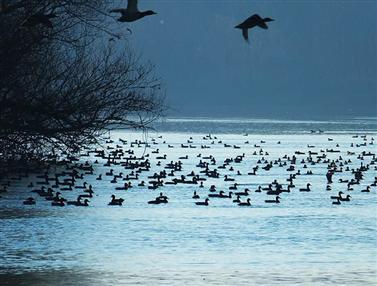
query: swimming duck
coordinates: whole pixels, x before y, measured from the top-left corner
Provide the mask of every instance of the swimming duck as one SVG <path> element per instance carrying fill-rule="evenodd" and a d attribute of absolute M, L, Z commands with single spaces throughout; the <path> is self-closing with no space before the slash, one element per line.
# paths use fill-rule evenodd
<path fill-rule="evenodd" d="M 339 199 L 337 198 L 342 199 L 342 196 L 340 196 L 344 193 L 341 191 L 339 191 L 338 194 L 338 196 L 332 196 L 329 198 L 334 199 Z"/>
<path fill-rule="evenodd" d="M 240 196 L 248 196 L 249 194 L 249 189 L 246 188 L 243 192 L 236 192 L 235 195 Z"/>
<path fill-rule="evenodd" d="M 92 198 L 94 193 L 94 191 L 92 190 L 86 190 L 85 192 L 87 193 L 85 194 L 80 195 L 81 198 Z"/>
<path fill-rule="evenodd" d="M 198 192 L 194 191 L 194 194 L 192 198 L 194 199 L 198 199 L 201 197 L 196 193 Z"/>
<path fill-rule="evenodd" d="M 208 197 L 215 197 L 220 198 L 218 197 L 224 196 L 224 191 L 220 191 L 219 193 L 211 194 L 208 195 Z"/>
<path fill-rule="evenodd" d="M 78 196 L 76 201 L 67 201 L 67 205 L 73 205 L 77 206 L 82 203 L 81 201 L 81 197 L 80 195 Z"/>
<path fill-rule="evenodd" d="M 115 195 L 111 195 L 112 200 L 107 204 L 110 205 L 115 205 L 122 206 L 122 205 L 124 201 L 125 200 L 121 198 L 117 199 L 116 200 Z"/>
<path fill-rule="evenodd" d="M 350 201 L 350 198 L 353 198 L 349 195 L 348 195 L 344 198 L 340 197 L 340 201 Z"/>
<path fill-rule="evenodd" d="M 242 30 L 242 34 L 244 38 L 249 43 L 248 30 L 257 26 L 264 29 L 268 29 L 268 27 L 266 23 L 269 22 L 274 21 L 274 19 L 268 18 L 261 18 L 258 14 L 254 14 L 243 22 L 235 27 Z"/>
<path fill-rule="evenodd" d="M 34 199 L 35 198 L 30 197 L 28 198 L 24 201 L 23 202 L 24 205 L 35 205 L 36 203 Z"/>
<path fill-rule="evenodd" d="M 307 192 L 311 191 L 310 188 L 311 184 L 309 183 L 307 183 L 307 187 L 305 188 L 300 188 L 299 191 L 302 192 Z"/>
<path fill-rule="evenodd" d="M 237 204 L 240 206 L 250 206 L 251 204 L 251 200 L 249 197 L 246 202 L 241 202 Z"/>
<path fill-rule="evenodd" d="M 163 194 L 161 191 L 159 197 L 155 198 L 161 200 L 166 200 L 166 202 L 169 198 L 167 196 L 163 195 Z"/>
<path fill-rule="evenodd" d="M 75 206 L 80 206 L 87 207 L 90 205 L 88 204 L 89 200 L 87 199 L 86 198 L 82 204 L 81 202 Z"/>
<path fill-rule="evenodd" d="M 237 185 L 239 184 L 235 183 L 233 185 L 229 187 L 229 190 L 237 190 Z"/>
<path fill-rule="evenodd" d="M 370 192 L 370 186 L 366 186 L 368 187 L 360 192 Z"/>
<path fill-rule="evenodd" d="M 265 203 L 280 203 L 280 199 L 279 201 L 280 197 L 278 196 L 277 195 L 275 200 L 265 200 Z"/>
<path fill-rule="evenodd" d="M 146 16 L 158 14 L 151 10 L 148 10 L 144 12 L 140 12 L 138 9 L 138 1 L 136 0 L 128 0 L 128 3 L 127 8 L 123 8 L 115 9 L 111 10 L 110 13 L 121 13 L 121 17 L 117 20 L 120 22 L 132 22 L 140 19 Z"/>
<path fill-rule="evenodd" d="M 224 177 L 224 181 L 233 181 L 236 179 L 231 178 L 226 175 Z"/>
<path fill-rule="evenodd" d="M 241 202 L 240 197 L 240 195 L 237 195 L 237 199 L 233 200 L 234 203 L 240 203 Z"/>
<path fill-rule="evenodd" d="M 195 202 L 196 205 L 203 205 L 208 206 L 209 204 L 208 205 L 209 200 L 207 197 L 204 202 Z"/>
<path fill-rule="evenodd" d="M 148 200 L 148 204 L 159 204 L 162 202 L 160 200 L 156 199 L 155 200 L 149 201 Z"/>
<path fill-rule="evenodd" d="M 60 199 L 59 201 L 54 201 L 50 204 L 53 206 L 57 206 L 64 207 L 65 206 L 64 199 Z"/>

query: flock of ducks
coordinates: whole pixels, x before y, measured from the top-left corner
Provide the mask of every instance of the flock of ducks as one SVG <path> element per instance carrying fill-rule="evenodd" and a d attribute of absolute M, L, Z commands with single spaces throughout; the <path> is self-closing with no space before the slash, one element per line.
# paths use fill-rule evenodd
<path fill-rule="evenodd" d="M 62 207 L 69 205 L 80 207 L 88 207 L 91 199 L 95 198 L 96 182 L 103 181 L 115 191 L 124 194 L 134 187 L 149 192 L 156 190 L 169 190 L 168 185 L 192 186 L 195 190 L 192 196 L 193 203 L 198 206 L 209 206 L 212 201 L 223 199 L 228 200 L 241 207 L 253 206 L 252 193 L 265 193 L 268 197 L 263 201 L 267 204 L 280 204 L 286 193 L 296 192 L 317 192 L 323 189 L 331 192 L 335 173 L 343 176 L 337 182 L 343 191 L 339 191 L 337 196 L 329 196 L 334 205 L 350 202 L 352 197 L 349 193 L 355 190 L 361 183 L 364 187 L 360 192 L 369 193 L 377 184 L 377 176 L 373 182 L 364 182 L 365 172 L 377 170 L 377 159 L 375 153 L 363 151 L 361 147 L 374 144 L 374 138 L 354 135 L 353 140 L 362 140 L 358 143 L 352 142 L 348 151 L 340 154 L 339 144 L 334 144 L 334 148 L 316 150 L 314 145 L 307 145 L 308 152 L 296 151 L 292 154 L 271 159 L 267 150 L 261 146 L 267 142 L 262 140 L 253 146 L 248 139 L 244 144 L 253 147 L 251 154 L 242 153 L 218 162 L 214 153 L 207 156 L 197 153 L 196 158 L 192 158 L 186 153 L 177 160 L 168 160 L 170 148 L 179 148 L 183 152 L 188 149 L 209 149 L 213 147 L 230 148 L 241 152 L 242 146 L 224 143 L 223 140 L 209 134 L 203 137 L 200 142 L 195 142 L 191 136 L 185 143 L 169 145 L 160 135 L 157 140 L 153 137 L 150 143 L 137 140 L 130 142 L 121 138 L 117 142 L 105 137 L 105 148 L 87 149 L 77 157 L 64 153 L 54 156 L 55 164 L 40 167 L 39 174 L 33 174 L 26 168 L 19 168 L 12 176 L 7 173 L 0 173 L 0 196 L 6 196 L 15 182 L 32 181 L 26 186 L 34 196 L 27 197 L 23 202 L 24 205 L 35 205 L 38 197 L 54 206 Z M 254 190 L 247 188 L 240 188 L 243 184 L 237 181 L 237 177 L 242 177 L 254 182 L 258 182 L 258 176 L 265 176 L 274 168 L 280 168 L 286 176 L 285 182 L 280 182 L 276 179 L 267 185 L 260 185 Z M 326 186 L 322 188 L 307 182 L 305 187 L 296 188 L 295 181 L 300 177 L 309 178 L 314 172 L 309 168 L 318 165 L 326 169 Z M 146 203 L 152 205 L 169 204 L 169 198 L 160 191 L 159 195 Z M 109 206 L 121 206 L 125 203 L 124 199 L 113 194 L 108 202 Z M 134 155 L 135 148 L 144 148 L 151 151 L 139 157 Z M 183 162 L 189 159 L 197 163 L 195 168 L 188 169 Z M 78 192 L 75 200 L 67 200 L 62 194 L 72 194 Z M 238 170 L 241 165 L 251 171 L 243 174 Z M 160 144 L 163 145 L 168 154 L 160 154 Z M 337 159 L 329 159 L 327 155 L 336 153 Z M 221 190 L 212 182 L 221 181 Z M 247 163 L 248 156 L 253 158 L 254 164 Z M 104 172 L 99 172 L 101 164 L 105 168 Z M 52 166 L 57 166 L 52 175 Z M 276 148 L 282 143 L 277 141 Z M 357 161 L 358 168 L 352 160 Z M 329 143 L 334 139 L 328 138 Z M 207 179 L 212 184 L 207 184 Z"/>

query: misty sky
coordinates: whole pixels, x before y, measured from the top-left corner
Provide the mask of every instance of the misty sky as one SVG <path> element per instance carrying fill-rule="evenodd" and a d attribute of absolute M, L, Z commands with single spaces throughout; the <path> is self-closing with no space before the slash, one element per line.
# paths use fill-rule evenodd
<path fill-rule="evenodd" d="M 139 0 L 140 11 L 151 9 L 156 11 L 158 15 L 147 17 L 137 22 L 123 25 L 134 30 L 130 42 L 137 51 L 141 52 L 145 59 L 150 59 L 157 67 L 157 73 L 163 80 L 166 86 L 167 102 L 171 108 L 170 115 L 177 116 L 305 118 L 356 116 L 376 116 L 377 111 L 377 46 L 377 1 L 240 1 L 234 0 L 224 1 L 218 0 L 214 1 L 172 0 L 158 1 Z M 249 32 L 250 40 L 249 46 L 243 39 L 240 30 L 233 27 L 255 13 L 259 13 L 262 17 L 271 17 L 277 21 L 269 23 L 269 31 L 256 28 Z"/>

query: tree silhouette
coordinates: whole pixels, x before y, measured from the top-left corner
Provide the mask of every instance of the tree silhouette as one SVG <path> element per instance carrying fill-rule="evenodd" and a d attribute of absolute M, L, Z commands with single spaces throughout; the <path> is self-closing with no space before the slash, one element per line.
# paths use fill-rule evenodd
<path fill-rule="evenodd" d="M 118 24 L 107 13 L 111 1 L 49 0 L 0 1 L 0 155 L 2 159 L 43 158 L 53 150 L 78 151 L 84 146 L 97 142 L 100 135 L 110 129 L 127 127 L 136 128 L 147 128 L 151 122 L 162 114 L 164 107 L 160 79 L 155 76 L 153 64 L 143 63 L 140 57 L 131 51 L 127 44 L 126 29 Z"/>

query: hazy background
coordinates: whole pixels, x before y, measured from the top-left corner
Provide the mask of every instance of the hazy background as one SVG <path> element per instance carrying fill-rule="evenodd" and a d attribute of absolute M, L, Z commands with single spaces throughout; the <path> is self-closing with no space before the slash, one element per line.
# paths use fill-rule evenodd
<path fill-rule="evenodd" d="M 242 117 L 297 118 L 334 118 L 354 116 L 376 116 L 377 104 L 376 100 L 377 88 L 376 56 L 377 28 L 377 1 L 217 1 L 169 0 L 162 1 L 139 0 L 140 11 L 151 9 L 159 14 L 123 26 L 132 28 L 131 43 L 143 56 L 157 65 L 157 71 L 167 85 L 167 102 L 171 108 L 169 115 L 174 116 Z M 240 30 L 233 27 L 255 13 L 277 20 L 269 24 L 269 31 L 256 28 L 250 31 L 250 46 L 243 39 Z M 125 6 L 127 1 L 114 1 L 114 6 Z"/>

